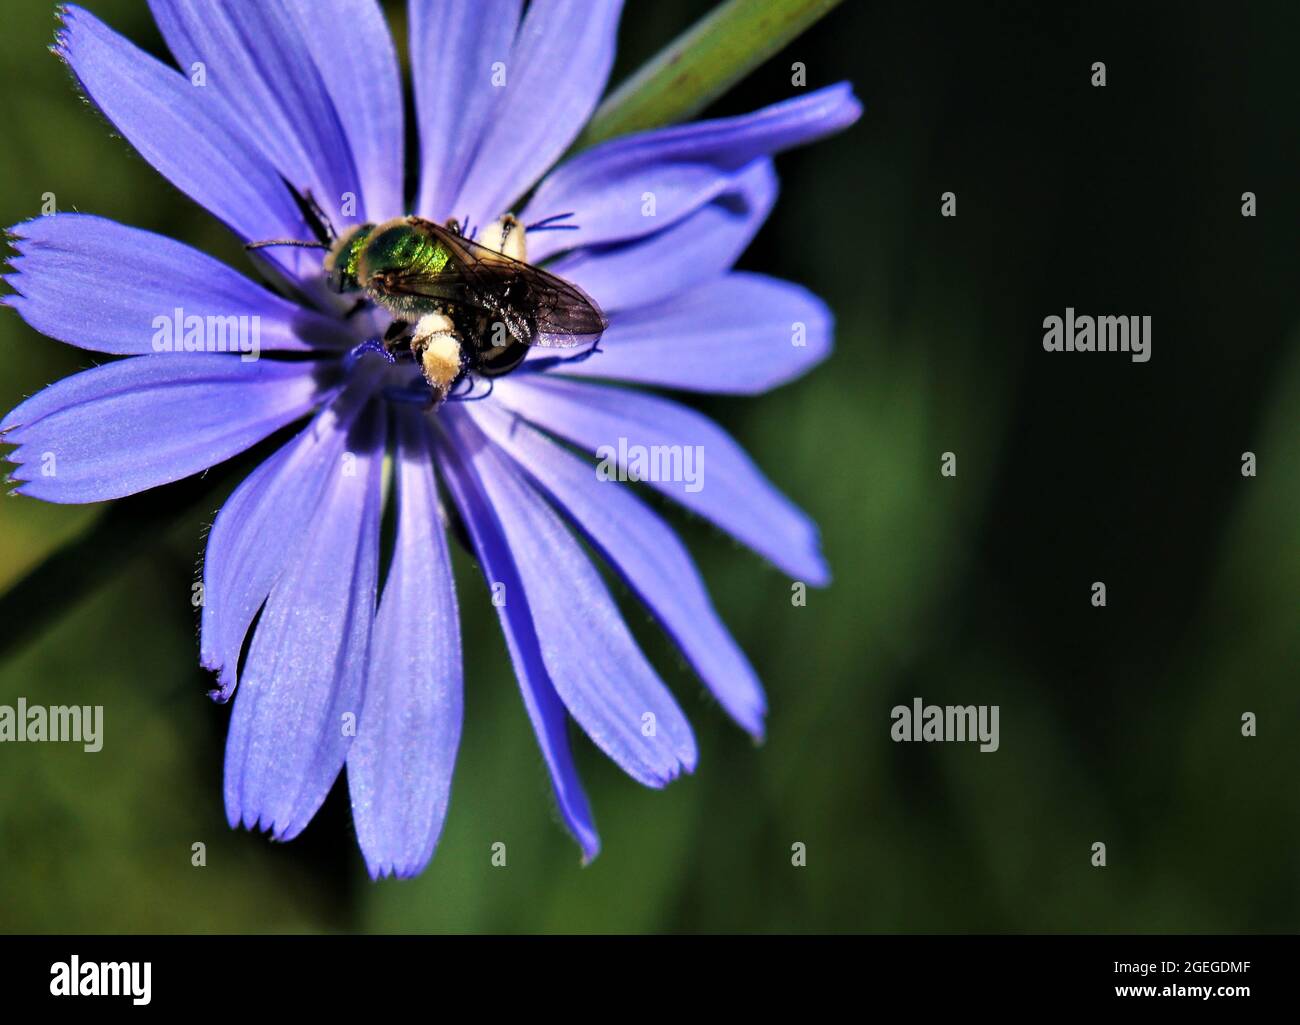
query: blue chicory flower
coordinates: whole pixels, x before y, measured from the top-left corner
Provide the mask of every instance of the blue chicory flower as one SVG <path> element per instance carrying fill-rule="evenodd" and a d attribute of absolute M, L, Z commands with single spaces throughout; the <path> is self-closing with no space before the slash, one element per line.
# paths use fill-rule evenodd
<path fill-rule="evenodd" d="M 589 860 L 600 844 L 565 732 L 568 716 L 632 778 L 656 788 L 696 766 L 695 739 L 681 710 L 637 646 L 574 529 L 610 564 L 668 632 L 724 709 L 749 733 L 761 737 L 766 703 L 756 674 L 716 613 L 688 553 L 669 526 L 630 488 L 605 482 L 569 447 L 704 446 L 708 487 L 664 480 L 649 483 L 809 585 L 828 581 L 815 527 L 713 422 L 671 399 L 591 380 L 709 393 L 757 394 L 799 376 L 829 353 L 833 318 L 819 299 L 795 284 L 731 269 L 777 198 L 772 154 L 846 128 L 861 111 L 846 83 L 742 115 L 614 139 L 558 164 L 605 90 L 622 0 L 490 0 L 410 0 L 410 40 L 422 170 L 413 206 L 405 204 L 403 96 L 395 47 L 376 0 L 149 1 L 179 70 L 150 57 L 78 6 L 64 8 L 56 47 L 90 100 L 149 163 L 245 241 L 310 237 L 290 186 L 313 195 L 336 226 L 416 214 L 487 225 L 525 196 L 524 224 L 571 212 L 570 231 L 535 232 L 527 257 L 587 290 L 611 320 L 598 354 L 586 361 L 536 363 L 497 380 L 490 399 L 425 408 L 391 401 L 391 366 L 359 345 L 385 329 L 379 310 L 349 318 L 347 304 L 323 290 L 320 252 L 275 247 L 252 257 L 277 292 L 178 242 L 94 216 L 60 212 L 16 225 L 8 304 L 42 334 L 116 359 L 51 385 L 3 418 L 19 493 L 58 503 L 99 502 L 200 473 L 307 416 L 308 423 L 236 488 L 216 518 L 206 545 L 200 661 L 218 675 L 214 697 L 235 698 L 225 764 L 228 821 L 290 839 L 306 827 L 345 765 L 359 840 L 372 876 L 417 874 L 430 860 L 445 817 L 462 715 L 462 660 L 440 485 L 451 498 L 488 582 L 505 590 L 499 618 L 563 819 Z M 157 351 L 154 318 L 176 311 L 201 317 L 256 316 L 264 359 L 226 352 Z M 396 506 L 396 540 L 385 577 L 379 526 L 388 493 Z M 56 455 L 57 474 L 30 472 L 46 452 Z M 790 344 L 793 324 L 805 325 L 804 345 Z"/>

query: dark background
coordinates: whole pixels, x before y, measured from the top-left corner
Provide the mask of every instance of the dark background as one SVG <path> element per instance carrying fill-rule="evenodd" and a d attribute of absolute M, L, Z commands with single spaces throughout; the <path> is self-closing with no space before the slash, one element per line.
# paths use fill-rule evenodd
<path fill-rule="evenodd" d="M 226 827 L 219 788 L 227 710 L 206 702 L 189 599 L 206 515 L 178 514 L 174 528 L 88 599 L 69 600 L 50 629 L 17 640 L 0 670 L 0 702 L 105 704 L 106 747 L 95 756 L 58 744 L 0 747 L 0 929 L 7 931 L 1295 931 L 1300 917 L 1297 643 L 1300 339 L 1295 279 L 1299 7 L 1292 3 L 938 4 L 850 0 L 726 97 L 714 112 L 741 112 L 790 95 L 790 63 L 804 61 L 811 87 L 851 78 L 867 112 L 848 134 L 778 159 L 783 198 L 742 264 L 809 284 L 838 314 L 837 353 L 807 379 L 760 399 L 700 401 L 821 524 L 836 583 L 793 609 L 787 580 L 715 532 L 676 516 L 719 605 L 770 689 L 770 738 L 759 750 L 728 722 L 638 609 L 630 613 L 695 726 L 702 754 L 697 774 L 656 793 L 633 784 L 583 740 L 578 750 L 605 849 L 587 869 L 561 827 L 484 588 L 463 556 L 458 567 L 467 662 L 465 727 L 447 829 L 431 867 L 415 882 L 370 883 L 356 847 L 342 786 L 301 839 L 282 846 Z M 76 98 L 64 68 L 46 53 L 54 18 L 41 1 L 9 5 L 0 46 L 0 223 L 37 215 L 42 197 L 176 237 L 241 266 L 239 249 L 214 220 L 162 180 Z M 1001 706 L 1001 749 L 892 743 L 889 710 L 913 699 Z M 11 582 L 87 525 L 99 510 L 0 501 L 0 584 Z M 1150 314 L 1153 358 L 1042 352 L 1042 319 L 1072 306 L 1087 314 Z M 8 312 L 0 317 L 3 408 L 94 358 L 38 336 Z M 708 3 L 629 0 L 616 81 L 709 8 Z M 163 50 L 143 2 L 92 0 L 95 13 L 156 54 Z M 509 868 L 490 867 L 489 845 L 508 843 Z M 958 217 L 939 217 L 942 192 L 957 193 Z M 957 453 L 958 477 L 939 476 L 942 452 Z M 1090 606 L 1092 581 L 1107 583 L 1108 607 Z M 1091 63 L 1106 62 L 1108 86 L 1090 87 Z M 1242 192 L 1257 193 L 1258 217 L 1240 216 Z M 190 867 L 192 843 L 207 843 L 207 868 Z M 1245 450 L 1257 453 L 1259 477 L 1240 476 Z M 1258 715 L 1258 737 L 1241 737 L 1242 713 Z M 404 51 L 404 5 L 388 4 Z M 1096 841 L 1109 849 L 1104 870 L 1089 864 Z M 807 845 L 807 867 L 791 867 L 794 842 Z"/>

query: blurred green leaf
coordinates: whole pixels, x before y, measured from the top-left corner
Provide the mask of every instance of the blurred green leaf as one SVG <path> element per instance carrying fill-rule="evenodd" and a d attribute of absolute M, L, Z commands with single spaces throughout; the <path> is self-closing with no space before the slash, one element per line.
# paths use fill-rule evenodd
<path fill-rule="evenodd" d="M 323 932 L 349 928 L 351 910 L 325 873 L 304 868 L 298 849 L 272 846 L 261 836 L 230 830 L 223 819 L 221 788 L 222 735 L 228 713 L 203 697 L 207 679 L 194 665 L 193 609 L 175 586 L 182 582 L 167 565 L 141 558 L 0 668 L 0 703 L 13 707 L 23 696 L 33 705 L 89 705 L 102 707 L 100 750 L 92 754 L 76 743 L 4 743 L 0 755 L 5 784 L 0 790 L 0 865 L 9 884 L 0 888 L 0 932 Z"/>
<path fill-rule="evenodd" d="M 169 486 L 118 499 L 80 535 L 50 554 L 0 596 L 0 619 L 7 627 L 0 637 L 0 660 L 40 635 L 52 623 L 128 565 L 140 553 L 157 545 L 158 537 L 179 521 L 189 521 L 204 505 L 216 506 L 217 489 L 211 476 L 200 475 Z"/>

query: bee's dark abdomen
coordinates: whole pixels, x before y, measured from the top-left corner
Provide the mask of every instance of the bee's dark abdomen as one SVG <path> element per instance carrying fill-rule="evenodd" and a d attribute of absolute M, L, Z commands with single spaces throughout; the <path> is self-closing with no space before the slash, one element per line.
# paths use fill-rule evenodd
<path fill-rule="evenodd" d="M 526 343 L 513 342 L 504 346 L 488 350 L 477 358 L 477 372 L 486 377 L 501 376 L 513 370 L 521 364 L 527 355 L 529 347 Z"/>

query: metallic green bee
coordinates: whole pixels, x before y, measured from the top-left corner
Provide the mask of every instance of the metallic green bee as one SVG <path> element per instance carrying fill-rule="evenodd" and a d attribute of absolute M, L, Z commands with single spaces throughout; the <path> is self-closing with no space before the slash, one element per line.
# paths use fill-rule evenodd
<path fill-rule="evenodd" d="M 339 294 L 362 293 L 358 306 L 370 299 L 395 317 L 382 345 L 392 357 L 410 356 L 419 364 L 437 404 L 470 372 L 488 378 L 508 373 L 522 363 L 532 345 L 567 348 L 597 343 L 608 322 L 593 300 L 579 288 L 525 261 L 526 228 L 510 214 L 486 228 L 477 241 L 468 238 L 454 219 L 445 226 L 414 216 L 355 226 L 339 237 L 309 195 L 297 199 L 318 241 L 274 240 L 248 244 L 249 249 L 285 245 L 328 250 L 323 264 L 328 286 Z M 554 217 L 533 227 L 549 226 Z"/>

